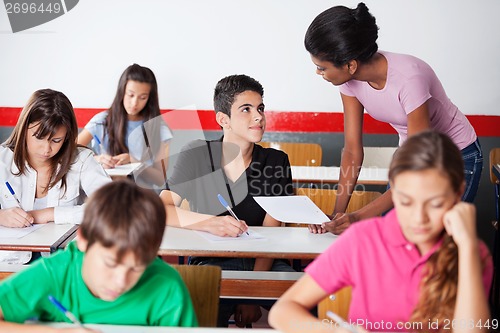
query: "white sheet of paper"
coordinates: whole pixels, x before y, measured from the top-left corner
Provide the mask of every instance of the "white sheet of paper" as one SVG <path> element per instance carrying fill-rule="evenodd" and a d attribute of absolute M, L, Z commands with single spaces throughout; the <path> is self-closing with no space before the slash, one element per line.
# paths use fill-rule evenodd
<path fill-rule="evenodd" d="M 212 242 L 225 241 L 247 240 L 260 239 L 266 239 L 266 238 L 257 232 L 253 231 L 249 229 L 248 232 L 249 234 L 244 233 L 238 237 L 223 237 L 215 235 L 212 234 L 207 232 L 201 231 L 196 231 L 197 234 L 208 240 Z"/>
<path fill-rule="evenodd" d="M 127 164 L 119 165 L 114 168 L 110 169 L 105 169 L 105 170 L 109 176 L 126 176 L 130 174 L 140 166 L 141 165 L 140 161 L 135 163 L 131 163 Z"/>
<path fill-rule="evenodd" d="M 20 228 L 12 228 L 1 226 L 0 227 L 0 238 L 21 238 L 40 228 L 44 226 L 44 224 L 36 224 L 30 227 Z"/>
<path fill-rule="evenodd" d="M 330 221 L 330 219 L 314 204 L 308 196 L 275 196 L 273 197 L 254 197 L 255 201 L 270 215 L 277 220 L 282 222 L 289 223 L 318 224 Z"/>

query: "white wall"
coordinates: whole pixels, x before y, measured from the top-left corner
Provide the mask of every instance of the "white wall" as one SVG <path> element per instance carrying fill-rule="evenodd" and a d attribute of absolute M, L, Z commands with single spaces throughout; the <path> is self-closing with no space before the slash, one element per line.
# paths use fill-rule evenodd
<path fill-rule="evenodd" d="M 120 74 L 133 61 L 153 69 L 159 82 L 161 108 L 178 108 L 189 105 L 201 109 L 212 109 L 212 92 L 215 84 L 221 77 L 236 73 L 245 73 L 261 81 L 266 90 L 265 101 L 268 110 L 299 111 L 342 111 L 337 88 L 326 83 L 314 73 L 315 68 L 303 46 L 305 30 L 316 15 L 332 5 L 341 4 L 354 7 L 358 1 L 293 0 L 141 0 L 81 0 L 75 8 L 60 18 L 24 32 L 12 34 L 5 9 L 0 9 L 0 106 L 22 106 L 34 90 L 47 87 L 64 91 L 76 107 L 107 108 L 112 101 Z M 379 26 L 379 47 L 384 50 L 412 54 L 425 60 L 435 69 L 450 97 L 466 114 L 500 115 L 500 18 L 500 0 L 365 0 Z"/>

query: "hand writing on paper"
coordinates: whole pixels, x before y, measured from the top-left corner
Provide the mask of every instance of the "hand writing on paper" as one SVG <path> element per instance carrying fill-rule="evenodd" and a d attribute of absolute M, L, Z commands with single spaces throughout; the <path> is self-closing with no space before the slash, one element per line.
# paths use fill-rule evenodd
<path fill-rule="evenodd" d="M 342 233 L 344 231 L 355 221 L 354 215 L 349 213 L 337 213 L 335 215 L 330 222 L 327 222 L 322 224 L 322 228 L 331 233 L 338 235 Z"/>
<path fill-rule="evenodd" d="M 35 222 L 33 216 L 29 214 L 22 209 L 17 207 L 10 208 L 0 209 L 0 225 L 13 228 L 22 228 L 31 226 Z"/>
<path fill-rule="evenodd" d="M 262 314 L 260 306 L 256 305 L 245 305 L 241 304 L 236 306 L 234 316 L 236 326 L 242 328 L 249 324 L 257 321 L 261 318 Z"/>
<path fill-rule="evenodd" d="M 113 156 L 113 159 L 115 163 L 115 166 L 119 165 L 128 164 L 131 162 L 130 156 L 128 153 L 124 153 L 122 154 L 121 154 Z"/>
<path fill-rule="evenodd" d="M 111 156 L 106 154 L 100 154 L 102 155 L 97 155 L 94 157 L 96 161 L 100 164 L 101 164 L 104 169 L 111 169 L 115 167 L 116 163 L 115 159 Z"/>
<path fill-rule="evenodd" d="M 217 216 L 209 219 L 205 221 L 201 227 L 203 231 L 206 231 L 215 235 L 223 237 L 237 237 L 248 230 L 248 226 L 246 224 L 243 220 L 238 221 L 231 216 L 227 215 L 223 216 Z"/>

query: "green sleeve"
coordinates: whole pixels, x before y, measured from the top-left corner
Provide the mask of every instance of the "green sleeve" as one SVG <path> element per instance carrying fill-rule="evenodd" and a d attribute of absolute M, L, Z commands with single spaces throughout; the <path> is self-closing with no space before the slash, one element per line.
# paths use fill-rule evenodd
<path fill-rule="evenodd" d="M 51 278 L 42 259 L 39 262 L 11 276 L 7 279 L 0 283 L 0 307 L 3 313 L 5 321 L 20 323 L 32 318 L 38 318 L 41 313 L 41 308 L 40 304 L 44 302 L 46 296 L 49 292 L 49 287 L 51 284 Z"/>

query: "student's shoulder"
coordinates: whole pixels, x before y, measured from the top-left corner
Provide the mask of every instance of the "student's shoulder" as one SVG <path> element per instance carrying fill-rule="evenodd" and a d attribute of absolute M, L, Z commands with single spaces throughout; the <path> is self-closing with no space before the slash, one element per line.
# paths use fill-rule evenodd
<path fill-rule="evenodd" d="M 254 155 L 258 161 L 259 160 L 261 159 L 265 161 L 269 161 L 280 162 L 289 159 L 287 154 L 283 151 L 272 148 L 264 148 L 258 144 L 255 144 L 254 148 L 255 152 Z"/>
<path fill-rule="evenodd" d="M 197 155 L 204 154 L 208 154 L 208 142 L 210 142 L 211 141 L 199 140 L 193 140 L 184 145 L 181 149 L 182 154 L 192 154 Z"/>
<path fill-rule="evenodd" d="M 4 162 L 9 161 L 11 162 L 13 158 L 13 151 L 9 148 L 4 145 L 0 145 L 0 161 Z"/>
<path fill-rule="evenodd" d="M 146 277 L 151 278 L 161 277 L 164 279 L 165 277 L 174 279 L 175 280 L 182 280 L 177 270 L 159 258 L 155 258 L 151 264 L 150 263 L 146 271 L 148 273 Z"/>
<path fill-rule="evenodd" d="M 159 258 L 155 258 L 151 264 L 147 268 L 144 274 L 144 279 L 148 282 L 156 283 L 164 285 L 178 285 L 182 280 L 178 272 L 171 266 Z"/>
<path fill-rule="evenodd" d="M 76 160 L 80 162 L 83 162 L 94 155 L 93 151 L 87 147 L 79 146 L 77 148 Z"/>
<path fill-rule="evenodd" d="M 102 111 L 94 115 L 89 122 L 90 123 L 100 123 L 104 122 L 107 117 L 109 113 L 109 110 L 104 110 L 106 111 Z"/>

